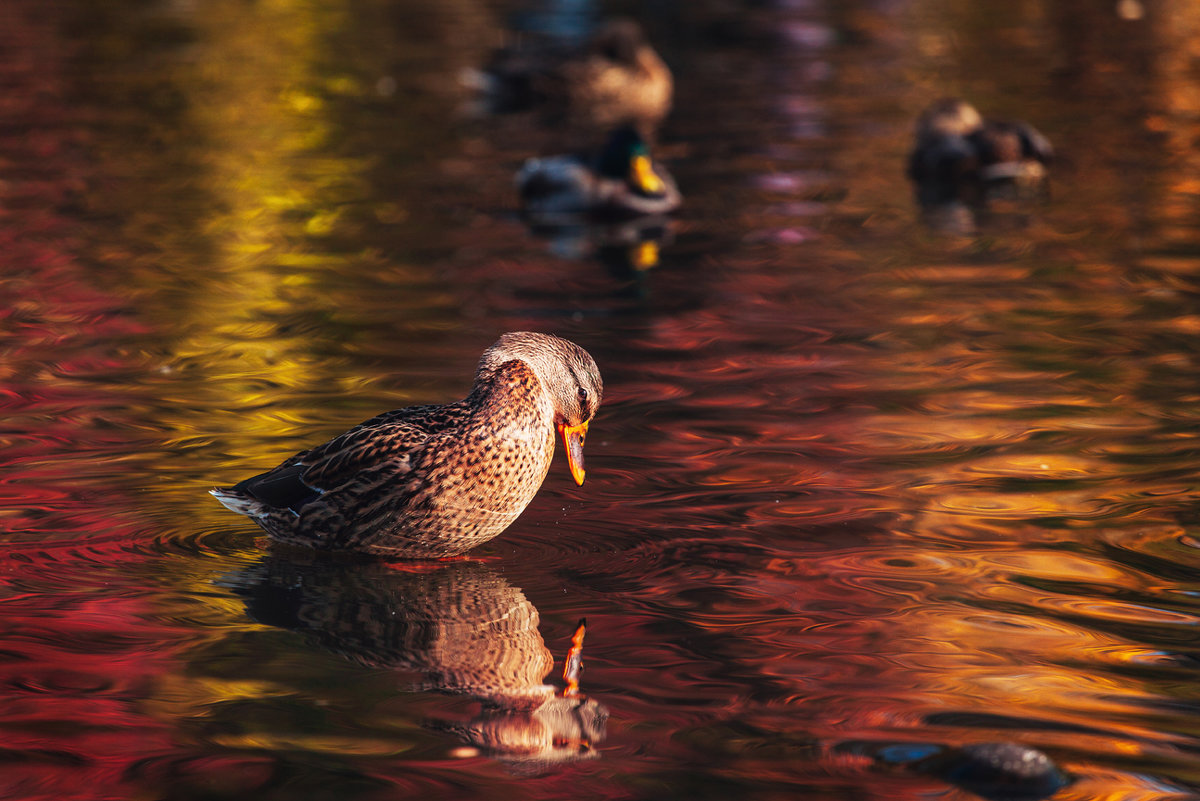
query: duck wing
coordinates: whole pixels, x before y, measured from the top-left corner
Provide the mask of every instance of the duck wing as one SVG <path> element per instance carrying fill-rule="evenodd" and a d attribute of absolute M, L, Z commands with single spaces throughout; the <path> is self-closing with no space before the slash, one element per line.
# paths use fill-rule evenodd
<path fill-rule="evenodd" d="M 459 404 L 414 407 L 381 414 L 314 448 L 298 453 L 272 470 L 245 480 L 234 486 L 232 490 L 249 496 L 267 506 L 300 514 L 302 508 L 326 494 L 362 482 L 373 484 L 384 472 L 393 480 L 410 470 L 431 440 L 465 419 L 468 411 Z"/>

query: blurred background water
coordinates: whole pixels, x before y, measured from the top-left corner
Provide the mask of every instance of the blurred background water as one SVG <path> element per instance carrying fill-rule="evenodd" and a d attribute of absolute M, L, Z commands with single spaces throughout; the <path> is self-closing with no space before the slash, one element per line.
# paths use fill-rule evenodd
<path fill-rule="evenodd" d="M 1162 799 L 1200 794 L 1200 441 L 1200 7 L 1190 0 L 848 0 L 542 3 L 405 0 L 9 0 L 0 6 L 0 522 L 0 795 L 9 799 L 925 798 L 977 796 L 890 756 L 1001 740 L 1041 749 L 1071 776 L 1056 798 Z M 541 493 L 513 527 L 463 562 L 422 570 L 315 560 L 273 552 L 251 524 L 224 511 L 207 494 L 385 409 L 462 397 L 480 352 L 504 330 L 554 331 L 587 347 L 605 375 L 606 401 L 588 439 L 588 483 L 576 489 L 559 456 Z M 521 116 L 473 118 L 461 76 L 524 26 L 572 36 L 617 12 L 637 16 L 676 77 L 675 105 L 655 144 L 686 196 L 682 212 L 631 239 L 535 237 L 517 218 L 512 175 L 526 157 L 562 150 L 562 133 Z M 972 236 L 943 235 L 921 226 L 903 170 L 917 112 L 946 93 L 1036 124 L 1058 148 L 1048 201 L 984 217 Z M 583 707 L 553 694 L 577 619 L 587 616 Z"/>

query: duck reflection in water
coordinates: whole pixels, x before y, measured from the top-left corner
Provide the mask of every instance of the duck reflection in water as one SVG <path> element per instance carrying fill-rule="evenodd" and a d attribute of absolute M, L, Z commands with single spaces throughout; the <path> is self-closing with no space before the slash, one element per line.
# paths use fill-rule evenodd
<path fill-rule="evenodd" d="M 243 598 L 248 615 L 257 622 L 310 635 L 321 647 L 362 665 L 413 670 L 424 677 L 415 689 L 469 696 L 481 702 L 481 713 L 467 723 L 434 723 L 430 727 L 450 732 L 519 773 L 541 773 L 565 763 L 599 756 L 595 746 L 604 740 L 608 713 L 604 706 L 575 690 L 560 694 L 545 680 L 555 663 L 539 632 L 539 613 L 525 595 L 485 564 L 469 561 L 402 566 L 351 560 L 329 559 L 303 553 L 277 552 L 222 582 Z M 572 648 L 575 661 L 580 649 Z"/>
<path fill-rule="evenodd" d="M 1008 200 L 1021 202 L 1045 197 L 1048 185 L 1046 165 L 1053 159 L 1053 149 L 1048 139 L 1028 123 L 984 118 L 971 104 L 956 98 L 944 98 L 930 105 L 921 115 L 917 123 L 915 146 L 910 154 L 907 171 L 926 220 L 932 227 L 966 234 L 974 227 L 975 213 L 996 202 Z"/>
<path fill-rule="evenodd" d="M 603 265 L 614 278 L 629 285 L 637 296 L 646 294 L 646 277 L 660 262 L 663 249 L 673 242 L 673 222 L 667 217 L 656 215 L 620 221 L 598 221 L 582 216 L 571 222 L 559 221 L 555 224 L 537 224 L 530 220 L 529 229 L 532 235 L 545 242 L 548 250 L 556 256 L 573 261 L 595 261 Z"/>

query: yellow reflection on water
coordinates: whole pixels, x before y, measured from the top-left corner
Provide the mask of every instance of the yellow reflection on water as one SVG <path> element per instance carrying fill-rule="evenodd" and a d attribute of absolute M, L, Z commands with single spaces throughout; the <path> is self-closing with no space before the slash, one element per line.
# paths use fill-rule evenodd
<path fill-rule="evenodd" d="M 326 54 L 326 35 L 344 24 L 345 9 L 333 3 L 275 2 L 251 5 L 221 1 L 189 21 L 199 28 L 199 57 L 179 64 L 176 85 L 189 96 L 189 128 L 204 145 L 197 178 L 212 201 L 194 227 L 212 242 L 214 263 L 208 268 L 229 284 L 198 295 L 192 314 L 204 322 L 180 348 L 180 355 L 238 359 L 227 368 L 234 375 L 251 370 L 283 387 L 301 385 L 315 379 L 301 360 L 280 354 L 277 342 L 248 335 L 247 326 L 312 299 L 305 296 L 319 291 L 309 274 L 276 269 L 315 262 L 326 269 L 347 263 L 345 258 L 315 251 L 311 231 L 328 232 L 335 227 L 340 205 L 349 200 L 366 165 L 363 161 L 318 152 L 330 137 L 329 109 L 317 93 L 325 81 L 318 63 Z M 257 425 L 253 414 L 240 418 L 250 429 Z M 226 347 L 231 341 L 239 343 L 235 352 Z"/>

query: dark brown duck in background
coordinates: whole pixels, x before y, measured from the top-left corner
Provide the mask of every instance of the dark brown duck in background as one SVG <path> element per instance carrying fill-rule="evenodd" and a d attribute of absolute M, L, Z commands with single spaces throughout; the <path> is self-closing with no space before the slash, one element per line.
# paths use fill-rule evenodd
<path fill-rule="evenodd" d="M 908 162 L 908 176 L 913 181 L 918 202 L 925 208 L 957 204 L 980 207 L 991 200 L 1006 196 L 1020 199 L 1033 197 L 1045 191 L 1047 179 L 1046 165 L 1053 159 L 1053 148 L 1048 139 L 1028 123 L 984 118 L 971 104 L 956 98 L 945 98 L 935 102 L 923 112 L 917 123 L 916 143 Z"/>
<path fill-rule="evenodd" d="M 466 76 L 466 82 L 482 92 L 483 106 L 489 113 L 504 113 L 539 108 L 549 113 L 552 122 L 566 121 L 573 126 L 602 132 L 622 124 L 635 124 L 644 136 L 651 139 L 672 106 L 673 84 L 672 73 L 650 44 L 639 24 L 629 19 L 615 19 L 602 26 L 583 49 L 552 41 L 507 48 L 498 51 L 487 66 Z"/>
<path fill-rule="evenodd" d="M 211 493 L 229 509 L 252 518 L 278 541 L 324 550 L 352 551 L 403 558 L 436 558 L 458 555 L 502 533 L 534 498 L 550 467 L 556 431 L 563 441 L 573 478 L 581 485 L 584 479 L 583 447 L 585 434 L 602 398 L 602 381 L 592 356 L 571 342 L 546 334 L 518 332 L 503 335 L 481 358 L 471 392 L 464 400 L 440 406 L 420 406 L 384 413 L 315 448 L 296 454 L 273 469 Z"/>

